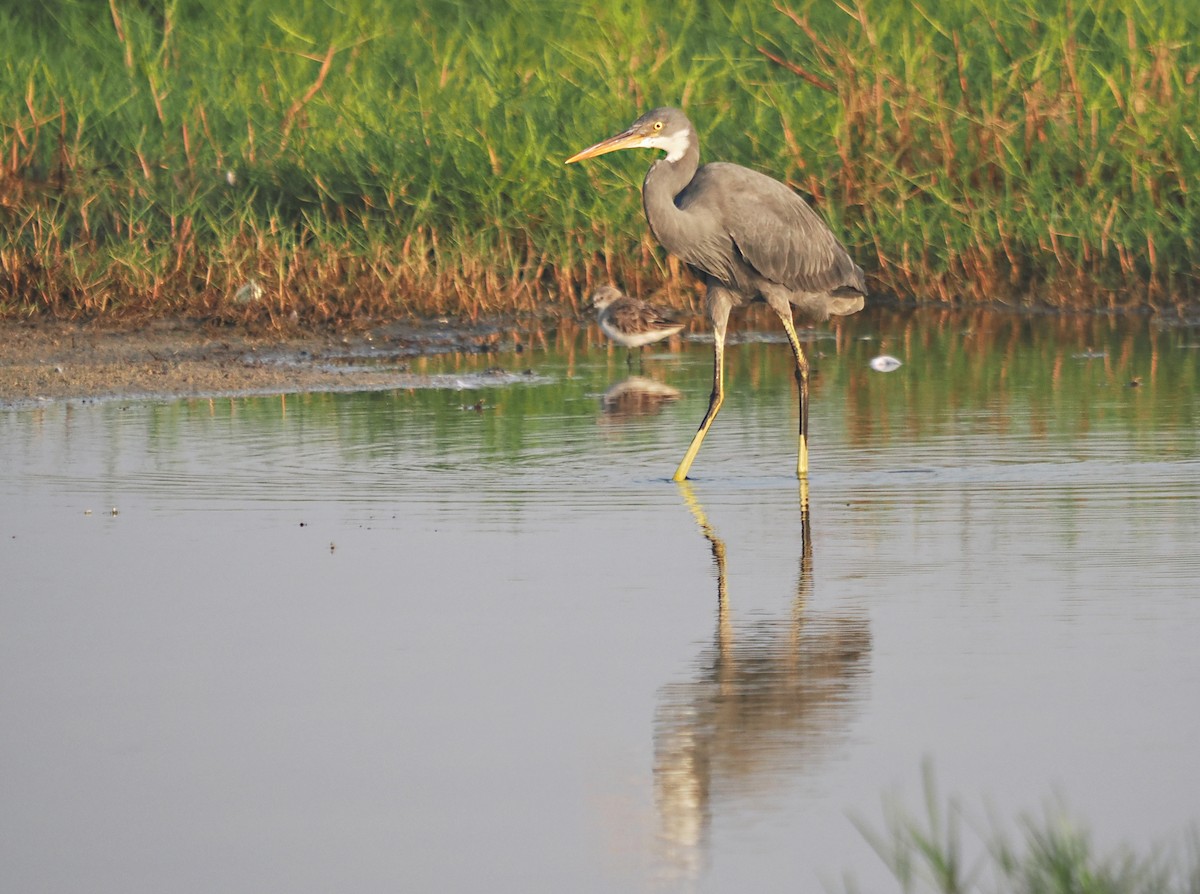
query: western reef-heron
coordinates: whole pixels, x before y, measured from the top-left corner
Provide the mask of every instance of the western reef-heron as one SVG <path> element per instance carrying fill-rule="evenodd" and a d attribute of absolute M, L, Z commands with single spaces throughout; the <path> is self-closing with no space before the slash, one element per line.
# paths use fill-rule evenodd
<path fill-rule="evenodd" d="M 791 315 L 793 306 L 811 321 L 824 321 L 832 315 L 849 315 L 863 308 L 866 291 L 864 275 L 822 219 L 790 187 L 766 175 L 735 164 L 718 162 L 701 165 L 696 131 L 684 112 L 665 106 L 642 115 L 626 129 L 571 156 L 568 164 L 621 149 L 646 148 L 663 150 L 667 154 L 652 164 L 643 181 L 643 205 L 650 229 L 662 246 L 687 264 L 705 282 L 707 310 L 714 329 L 714 363 L 713 386 L 708 409 L 673 478 L 683 482 L 724 399 L 723 354 L 730 311 L 761 297 L 780 318 L 795 358 L 799 397 L 798 478 L 807 478 L 809 363 L 799 342 Z"/>

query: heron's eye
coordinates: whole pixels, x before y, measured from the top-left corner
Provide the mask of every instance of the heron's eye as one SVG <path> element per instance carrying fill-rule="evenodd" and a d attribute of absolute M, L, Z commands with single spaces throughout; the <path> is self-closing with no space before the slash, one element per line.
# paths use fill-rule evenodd
<path fill-rule="evenodd" d="M 664 126 L 662 121 L 656 121 L 653 126 L 655 131 L 660 131 Z"/>

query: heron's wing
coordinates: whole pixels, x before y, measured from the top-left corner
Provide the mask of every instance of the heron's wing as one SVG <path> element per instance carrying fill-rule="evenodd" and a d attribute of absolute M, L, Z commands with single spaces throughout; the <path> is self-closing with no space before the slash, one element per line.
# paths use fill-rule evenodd
<path fill-rule="evenodd" d="M 680 207 L 698 211 L 705 209 L 717 216 L 743 261 L 764 277 L 794 290 L 820 292 L 848 289 L 866 293 L 862 271 L 852 260 L 825 223 L 800 195 L 784 184 L 756 171 L 729 163 L 711 163 L 701 167 L 680 198 Z"/>

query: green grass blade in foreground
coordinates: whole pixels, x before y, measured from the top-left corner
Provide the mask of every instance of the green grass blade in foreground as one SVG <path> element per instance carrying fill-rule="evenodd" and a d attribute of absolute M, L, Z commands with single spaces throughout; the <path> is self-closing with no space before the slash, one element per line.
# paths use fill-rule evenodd
<path fill-rule="evenodd" d="M 879 855 L 905 894 L 969 894 L 989 892 L 996 894 L 1195 894 L 1200 891 L 1200 839 L 1193 830 L 1183 854 L 1152 853 L 1142 857 L 1125 848 L 1104 856 L 1095 854 L 1088 833 L 1068 819 L 1062 807 L 1048 809 L 1043 820 L 1026 816 L 1019 821 L 1021 836 L 1017 844 L 1007 834 L 981 832 L 981 825 L 968 822 L 961 805 L 952 800 L 943 805 L 929 767 L 924 768 L 925 816 L 916 818 L 894 803 L 886 804 L 884 830 L 877 831 L 858 819 L 856 826 Z M 964 866 L 964 850 L 976 853 L 972 865 Z M 856 891 L 852 875 L 847 878 L 847 889 Z M 969 840 L 964 846 L 963 833 L 967 831 Z"/>

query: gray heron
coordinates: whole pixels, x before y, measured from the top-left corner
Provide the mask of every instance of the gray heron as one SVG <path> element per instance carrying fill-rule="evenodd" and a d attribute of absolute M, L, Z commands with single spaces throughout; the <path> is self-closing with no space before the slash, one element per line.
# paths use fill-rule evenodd
<path fill-rule="evenodd" d="M 673 478 L 683 482 L 724 399 L 723 354 L 730 311 L 760 298 L 779 316 L 794 354 L 799 395 L 799 440 L 797 475 L 807 478 L 809 363 L 800 344 L 792 318 L 793 306 L 810 321 L 824 321 L 832 315 L 849 315 L 862 309 L 866 292 L 864 275 L 825 223 L 794 190 L 771 177 L 735 164 L 718 162 L 701 165 L 696 130 L 680 110 L 664 106 L 645 113 L 624 130 L 567 158 L 568 164 L 622 149 L 649 148 L 667 153 L 652 164 L 642 184 L 644 210 L 653 235 L 667 251 L 684 261 L 705 282 L 707 311 L 714 329 L 714 363 L 713 386 L 707 412 Z"/>

